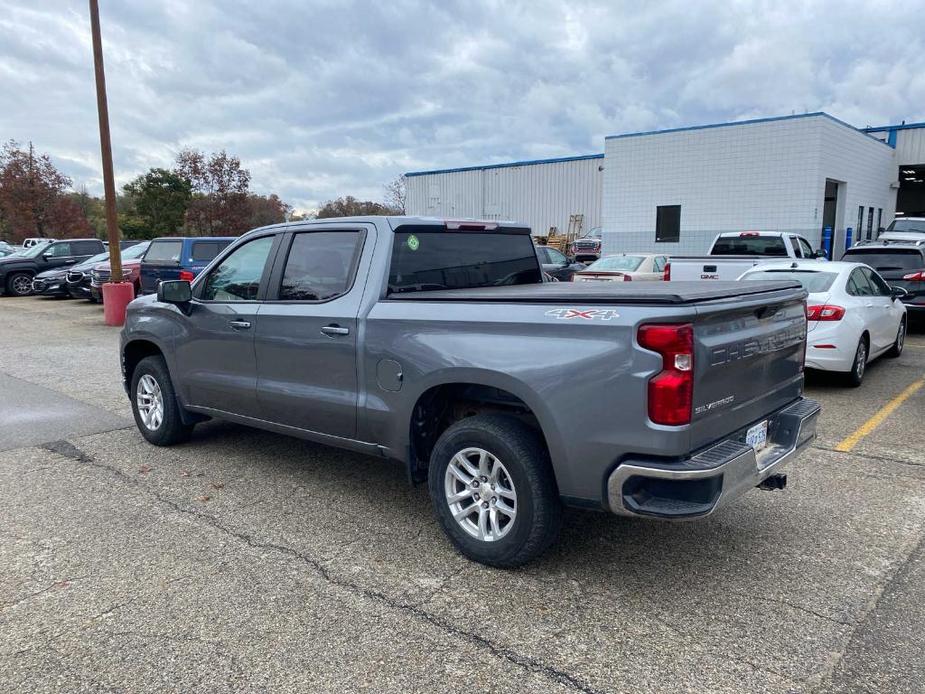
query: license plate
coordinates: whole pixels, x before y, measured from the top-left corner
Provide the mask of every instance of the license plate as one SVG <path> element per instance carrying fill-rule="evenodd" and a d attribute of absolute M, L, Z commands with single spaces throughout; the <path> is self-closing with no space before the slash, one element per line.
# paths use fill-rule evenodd
<path fill-rule="evenodd" d="M 746 443 L 754 448 L 754 450 L 759 451 L 765 447 L 767 443 L 768 420 L 765 420 L 760 423 L 748 429 L 746 435 Z"/>

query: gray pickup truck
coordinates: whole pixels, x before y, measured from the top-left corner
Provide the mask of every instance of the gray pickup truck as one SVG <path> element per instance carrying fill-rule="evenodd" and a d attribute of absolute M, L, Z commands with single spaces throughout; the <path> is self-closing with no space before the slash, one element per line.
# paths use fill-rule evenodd
<path fill-rule="evenodd" d="M 557 538 L 563 504 L 649 518 L 684 519 L 706 516 L 752 487 L 778 488 L 785 480 L 779 469 L 813 440 L 820 405 L 802 397 L 806 322 L 803 289 L 790 282 L 698 282 L 593 284 L 544 283 L 528 228 L 512 224 L 399 217 L 367 217 L 300 222 L 257 229 L 236 240 L 192 282 L 169 281 L 130 304 L 121 338 L 122 372 L 138 428 L 150 443 L 167 446 L 186 439 L 196 423 L 212 416 L 400 462 L 412 482 L 427 482 L 438 519 L 455 546 L 469 558 L 492 566 L 513 567 L 535 558 Z"/>

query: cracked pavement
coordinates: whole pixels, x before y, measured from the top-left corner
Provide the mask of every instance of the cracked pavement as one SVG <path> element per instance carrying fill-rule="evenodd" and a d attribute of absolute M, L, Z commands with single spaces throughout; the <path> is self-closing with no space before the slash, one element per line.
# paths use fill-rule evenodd
<path fill-rule="evenodd" d="M 839 441 L 925 370 L 925 335 L 915 333 L 903 358 L 874 363 L 861 390 L 846 390 L 827 378 L 811 378 L 807 390 L 825 405 L 816 448 L 788 471 L 791 485 L 783 492 L 754 492 L 712 518 L 672 525 L 568 511 L 561 540 L 542 560 L 517 571 L 493 571 L 454 554 L 435 521 L 425 489 L 409 487 L 399 466 L 232 424 L 213 422 L 198 426 L 191 443 L 166 450 L 148 446 L 125 420 L 131 414 L 118 378 L 117 331 L 103 327 L 101 310 L 87 303 L 0 298 L 0 402 L 12 386 L 63 419 L 11 426 L 0 419 L 0 481 L 0 691 L 384 691 L 701 692 L 925 692 L 925 434 L 920 424 L 925 392 L 917 393 L 849 454 L 832 450 Z"/>

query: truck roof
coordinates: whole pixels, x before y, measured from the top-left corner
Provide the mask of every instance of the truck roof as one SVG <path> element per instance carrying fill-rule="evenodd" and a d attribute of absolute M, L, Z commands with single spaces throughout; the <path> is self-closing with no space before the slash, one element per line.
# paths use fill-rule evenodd
<path fill-rule="evenodd" d="M 497 230 L 518 233 L 529 232 L 529 226 L 523 223 L 509 220 L 493 220 L 458 218 L 446 218 L 419 216 L 369 216 L 336 217 L 294 221 L 265 226 L 254 230 L 250 233 L 272 229 L 289 228 L 303 228 L 307 226 L 330 224 L 355 223 L 380 223 L 385 220 L 391 230 L 397 231 L 402 227 L 427 227 L 431 230 L 436 231 L 442 229 L 450 231 L 482 230 L 486 231 Z"/>

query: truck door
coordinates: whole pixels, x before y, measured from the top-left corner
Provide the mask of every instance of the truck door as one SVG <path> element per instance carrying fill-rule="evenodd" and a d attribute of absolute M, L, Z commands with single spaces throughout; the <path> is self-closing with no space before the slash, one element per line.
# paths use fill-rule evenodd
<path fill-rule="evenodd" d="M 255 348 L 258 372 L 257 397 L 261 418 L 305 430 L 346 438 L 355 438 L 357 430 L 358 383 L 357 368 L 357 326 L 366 273 L 359 265 L 365 249 L 367 261 L 375 240 L 375 229 L 367 223 L 342 226 L 336 225 L 291 233 L 281 248 L 271 279 L 266 302 L 261 307 L 255 338 Z"/>
<path fill-rule="evenodd" d="M 187 332 L 178 339 L 175 358 L 178 374 L 176 381 L 181 387 L 188 404 L 250 417 L 259 417 L 256 395 L 257 371 L 253 340 L 258 326 L 259 301 L 266 287 L 276 235 L 271 234 L 255 238 L 237 247 L 217 265 L 197 284 L 183 325 Z"/>

